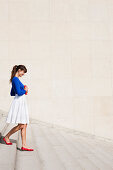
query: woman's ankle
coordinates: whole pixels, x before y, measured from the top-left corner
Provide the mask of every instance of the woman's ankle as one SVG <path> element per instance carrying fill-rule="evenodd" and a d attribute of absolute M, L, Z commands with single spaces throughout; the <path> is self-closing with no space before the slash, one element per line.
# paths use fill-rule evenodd
<path fill-rule="evenodd" d="M 5 138 L 9 139 L 9 136 L 6 135 Z"/>
<path fill-rule="evenodd" d="M 22 147 L 26 147 L 27 145 L 26 144 L 22 144 Z"/>

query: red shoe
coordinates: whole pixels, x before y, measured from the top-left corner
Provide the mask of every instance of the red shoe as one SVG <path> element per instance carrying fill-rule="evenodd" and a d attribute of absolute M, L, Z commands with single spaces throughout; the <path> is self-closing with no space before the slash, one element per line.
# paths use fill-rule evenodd
<path fill-rule="evenodd" d="M 30 149 L 22 147 L 21 146 L 21 150 L 26 151 L 34 151 L 34 149 Z"/>
<path fill-rule="evenodd" d="M 3 139 L 7 145 L 12 145 L 12 143 L 10 142 L 6 142 L 5 137 Z"/>

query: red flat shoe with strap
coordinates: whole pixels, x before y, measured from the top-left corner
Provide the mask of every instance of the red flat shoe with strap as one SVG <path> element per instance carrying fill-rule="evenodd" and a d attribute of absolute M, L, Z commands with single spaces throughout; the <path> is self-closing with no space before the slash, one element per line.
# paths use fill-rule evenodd
<path fill-rule="evenodd" d="M 3 139 L 7 145 L 12 145 L 12 143 L 10 142 L 6 142 L 5 137 Z"/>
<path fill-rule="evenodd" d="M 22 147 L 21 146 L 21 150 L 26 151 L 34 151 L 34 149 L 30 149 Z"/>

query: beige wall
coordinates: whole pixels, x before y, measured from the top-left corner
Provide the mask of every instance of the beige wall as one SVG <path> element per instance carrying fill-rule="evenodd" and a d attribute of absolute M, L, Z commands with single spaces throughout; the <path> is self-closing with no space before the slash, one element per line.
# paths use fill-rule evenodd
<path fill-rule="evenodd" d="M 28 73 L 21 79 L 23 83 L 27 84 L 29 87 L 29 94 L 27 97 L 30 117 L 43 121 L 59 125 L 80 131 L 108 138 L 113 139 L 113 28 L 113 0 L 52 0 L 0 0 L 0 95 L 0 108 L 8 111 L 13 98 L 9 94 L 11 86 L 8 83 L 13 65 L 18 64 L 25 64 L 28 69 Z"/>

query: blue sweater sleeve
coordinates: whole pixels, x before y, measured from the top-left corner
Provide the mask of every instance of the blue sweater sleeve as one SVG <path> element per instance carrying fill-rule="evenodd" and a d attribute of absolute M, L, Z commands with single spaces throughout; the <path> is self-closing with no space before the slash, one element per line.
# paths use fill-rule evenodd
<path fill-rule="evenodd" d="M 26 90 L 20 88 L 20 86 L 19 79 L 15 77 L 15 78 L 12 83 L 14 87 L 16 93 L 20 96 L 26 93 Z"/>
<path fill-rule="evenodd" d="M 10 94 L 11 96 L 15 96 L 13 89 L 11 88 Z"/>

